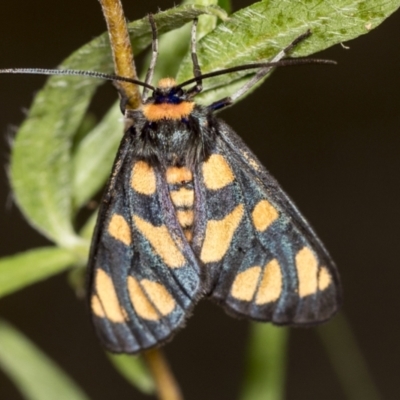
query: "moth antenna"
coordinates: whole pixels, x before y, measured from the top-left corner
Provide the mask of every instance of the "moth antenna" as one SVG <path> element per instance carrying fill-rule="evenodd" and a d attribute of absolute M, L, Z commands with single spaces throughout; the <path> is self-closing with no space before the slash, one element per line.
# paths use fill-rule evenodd
<path fill-rule="evenodd" d="M 200 79 L 207 79 L 213 77 L 235 72 L 254 69 L 269 68 L 287 66 L 295 65 L 316 64 L 327 64 L 336 65 L 337 63 L 335 60 L 319 59 L 295 58 L 297 59 L 287 59 L 275 62 L 246 64 L 230 68 L 219 70 L 208 73 L 192 78 L 177 85 L 177 88 L 180 88 L 196 82 Z"/>
<path fill-rule="evenodd" d="M 0 74 L 25 74 L 46 75 L 55 76 L 53 75 L 64 76 L 83 76 L 117 82 L 118 81 L 127 82 L 139 85 L 154 91 L 155 89 L 153 86 L 145 82 L 142 82 L 138 80 L 121 76 L 92 71 L 65 69 L 67 70 L 57 69 L 28 68 L 10 68 L 8 69 L 0 69 Z"/>

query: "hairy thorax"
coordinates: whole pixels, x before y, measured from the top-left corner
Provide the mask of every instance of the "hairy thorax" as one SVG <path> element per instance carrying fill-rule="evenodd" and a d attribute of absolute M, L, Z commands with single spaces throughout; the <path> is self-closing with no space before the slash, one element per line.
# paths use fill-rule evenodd
<path fill-rule="evenodd" d="M 130 111 L 128 115 L 135 123 L 130 129 L 132 135 L 134 135 L 134 151 L 138 157 L 151 163 L 161 165 L 165 167 L 174 166 L 180 167 L 185 166 L 190 169 L 195 165 L 207 160 L 210 155 L 215 144 L 215 140 L 217 133 L 217 120 L 207 108 L 187 102 L 183 102 L 179 104 L 167 104 L 167 108 L 165 104 L 145 104 L 142 109 L 135 111 Z M 163 118 L 159 118 L 149 119 L 148 106 L 153 108 L 157 107 L 167 111 Z M 183 103 L 193 104 L 193 107 L 183 106 L 191 109 L 190 113 L 181 115 L 176 109 L 174 114 L 169 108 L 174 107 L 181 108 Z"/>

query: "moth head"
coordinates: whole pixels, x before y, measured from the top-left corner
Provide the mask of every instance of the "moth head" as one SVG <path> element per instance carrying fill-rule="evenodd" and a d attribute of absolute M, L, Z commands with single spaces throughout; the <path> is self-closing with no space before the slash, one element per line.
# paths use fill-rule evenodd
<path fill-rule="evenodd" d="M 152 96 L 145 103 L 162 104 L 179 104 L 183 101 L 187 100 L 186 91 L 180 87 L 177 86 L 175 79 L 169 77 L 160 79 L 157 86 L 153 91 Z"/>

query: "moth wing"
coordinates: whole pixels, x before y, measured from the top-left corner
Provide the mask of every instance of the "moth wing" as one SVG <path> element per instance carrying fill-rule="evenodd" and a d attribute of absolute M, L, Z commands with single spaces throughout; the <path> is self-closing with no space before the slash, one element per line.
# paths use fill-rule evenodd
<path fill-rule="evenodd" d="M 102 202 L 92 245 L 88 271 L 88 285 L 89 301 L 95 328 L 104 345 L 112 352 L 135 353 L 159 344 L 169 339 L 183 324 L 199 296 L 200 284 L 198 264 L 179 227 L 164 178 L 159 169 L 143 161 L 136 159 L 132 150 L 132 134 L 128 132 L 123 140 L 114 165 L 112 175 Z"/>
<path fill-rule="evenodd" d="M 221 122 L 216 156 L 224 160 L 232 174 L 232 181 L 226 186 L 217 190 L 206 189 L 207 204 L 207 218 L 219 220 L 223 214 L 227 229 L 232 229 L 232 220 L 237 226 L 230 238 L 229 246 L 222 260 L 216 263 L 214 270 L 219 270 L 211 295 L 216 300 L 224 306 L 228 312 L 262 321 L 270 321 L 279 325 L 309 325 L 325 321 L 335 313 L 341 301 L 341 289 L 338 275 L 335 265 L 319 239 L 277 182 L 266 170 L 238 136 L 225 123 Z M 207 187 L 207 176 L 203 166 L 203 179 Z M 214 171 L 221 177 L 228 172 Z M 212 200 L 220 198 L 219 202 Z M 231 222 L 226 220 L 231 217 Z"/>

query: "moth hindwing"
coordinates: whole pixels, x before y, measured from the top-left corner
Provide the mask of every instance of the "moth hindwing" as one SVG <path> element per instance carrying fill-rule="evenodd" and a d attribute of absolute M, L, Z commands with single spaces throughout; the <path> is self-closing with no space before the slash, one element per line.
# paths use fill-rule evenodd
<path fill-rule="evenodd" d="M 133 122 L 124 135 L 102 203 L 92 244 L 88 273 L 88 297 L 96 331 L 104 344 L 110 351 L 133 353 L 158 345 L 169 339 L 184 324 L 195 304 L 204 296 L 219 302 L 229 314 L 282 325 L 310 325 L 326 321 L 336 312 L 341 300 L 341 290 L 336 267 L 319 239 L 275 180 L 231 128 L 213 115 L 215 111 L 233 103 L 239 93 L 206 106 L 197 105 L 192 98 L 202 90 L 202 79 L 212 74 L 201 75 L 197 57 L 193 57 L 195 78 L 178 86 L 172 78 L 162 79 L 155 88 L 146 81 L 143 85 L 153 91 L 150 97 L 143 96 L 142 106 L 136 110 L 126 110 L 125 115 Z M 256 76 L 237 93 L 250 90 L 272 67 L 266 63 Z M 195 41 L 192 37 L 192 53 L 195 54 Z M 195 83 L 189 90 L 183 88 L 190 83 Z M 288 52 L 284 49 L 280 54 L 281 58 Z"/>

